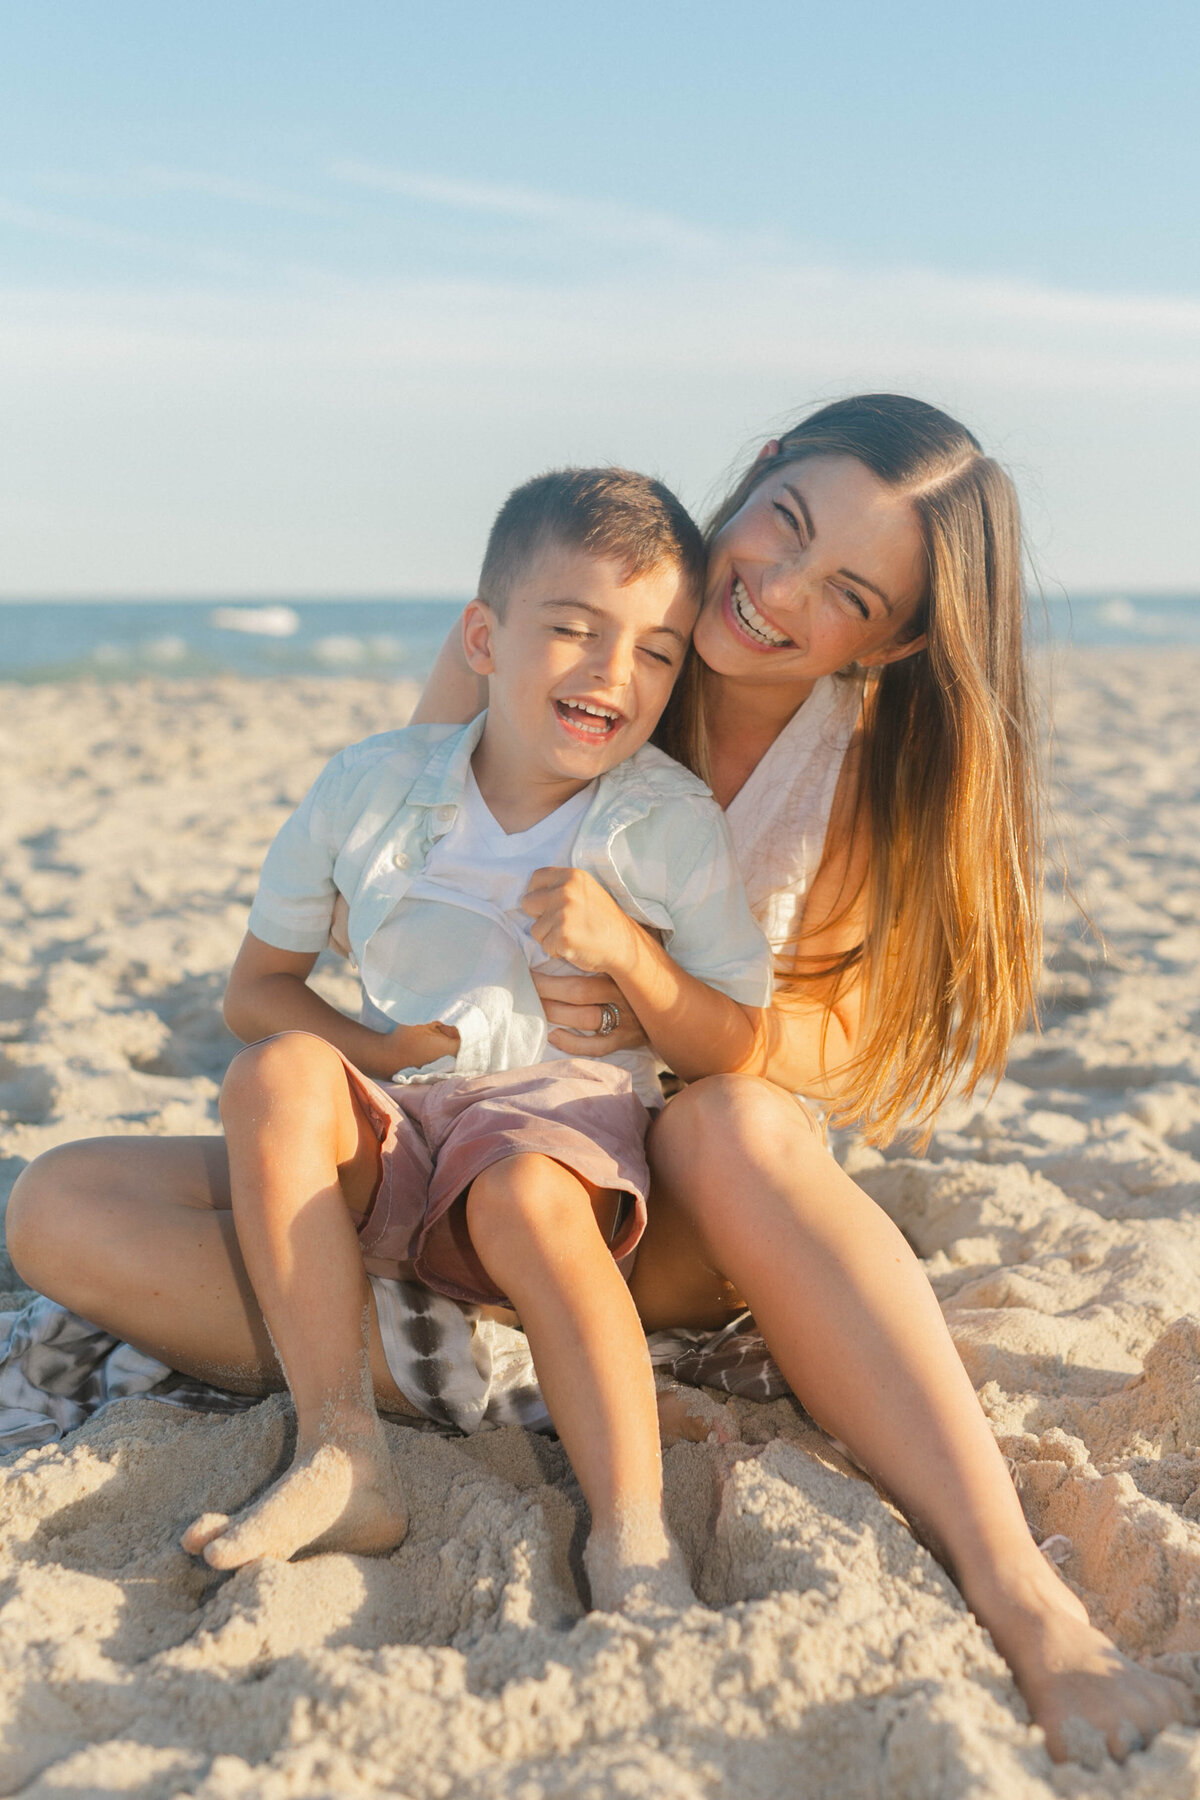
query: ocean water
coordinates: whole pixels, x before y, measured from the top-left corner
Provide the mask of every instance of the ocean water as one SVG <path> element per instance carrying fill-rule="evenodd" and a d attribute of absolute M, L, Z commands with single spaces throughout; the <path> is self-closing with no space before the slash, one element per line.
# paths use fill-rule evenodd
<path fill-rule="evenodd" d="M 83 678 L 110 680 L 139 676 L 182 677 L 229 673 L 246 676 L 362 674 L 424 679 L 463 602 L 459 600 L 371 600 L 331 601 L 12 601 L 0 603 L 0 680 L 35 683 Z"/>
<path fill-rule="evenodd" d="M 109 680 L 144 675 L 177 677 L 224 673 L 249 676 L 365 674 L 423 679 L 464 602 L 452 599 L 256 601 L 0 601 L 0 680 L 34 683 L 82 678 Z M 1096 646 L 1177 648 L 1200 645 L 1200 594 L 1134 595 L 1109 594 L 1035 599 L 1030 607 L 1034 641 Z"/>

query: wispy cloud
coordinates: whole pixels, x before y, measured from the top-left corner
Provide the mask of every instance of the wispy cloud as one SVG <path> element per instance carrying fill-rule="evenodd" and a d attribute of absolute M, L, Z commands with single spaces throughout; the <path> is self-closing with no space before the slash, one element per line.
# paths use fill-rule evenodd
<path fill-rule="evenodd" d="M 141 250 L 158 247 L 159 240 L 155 234 L 111 226 L 90 219 L 61 214 L 0 197 L 0 224 L 37 235 L 117 250 Z"/>
<path fill-rule="evenodd" d="M 134 180 L 143 191 L 161 193 L 189 193 L 235 205 L 310 216 L 329 216 L 335 209 L 329 203 L 270 185 L 216 173 L 157 165 L 143 165 L 135 171 Z"/>
<path fill-rule="evenodd" d="M 703 230 L 665 214 L 532 188 L 461 181 L 343 160 L 301 193 L 201 170 L 142 167 L 139 192 L 179 193 L 170 236 L 140 226 L 156 209 L 122 210 L 137 229 L 0 199 L 0 226 L 125 253 L 126 282 L 93 280 L 83 252 L 77 277 L 0 288 L 0 416 L 29 450 L 3 499 L 7 584 L 41 592 L 102 585 L 236 588 L 246 568 L 261 568 L 263 586 L 456 586 L 470 581 L 473 547 L 462 543 L 462 519 L 486 520 L 507 487 L 535 467 L 576 459 L 626 459 L 661 471 L 695 501 L 740 440 L 813 399 L 879 385 L 921 393 L 956 410 L 1040 479 L 1070 574 L 1091 581 L 1186 582 L 1200 563 L 1200 528 L 1193 505 L 1194 413 L 1200 394 L 1200 305 L 1190 296 L 1105 292 L 936 269 L 816 259 L 803 244 Z M 354 219 L 363 236 L 285 228 L 244 231 L 246 208 Z M 194 248 L 201 232 L 186 195 L 209 196 L 203 226 L 217 246 L 251 243 L 240 264 Z M 455 229 L 407 230 L 416 207 L 442 214 Z M 239 232 L 220 235 L 220 207 L 238 209 Z M 145 520 L 168 521 L 151 556 Z M 351 260 L 356 241 L 371 249 L 365 276 Z M 452 238 L 458 274 L 438 259 Z"/>
<path fill-rule="evenodd" d="M 354 159 L 339 159 L 330 165 L 330 174 L 339 182 L 444 209 L 546 225 L 562 231 L 615 243 L 638 244 L 668 250 L 703 253 L 715 247 L 718 235 L 671 215 L 614 202 L 572 197 L 528 187 L 461 180 L 412 172 Z"/>

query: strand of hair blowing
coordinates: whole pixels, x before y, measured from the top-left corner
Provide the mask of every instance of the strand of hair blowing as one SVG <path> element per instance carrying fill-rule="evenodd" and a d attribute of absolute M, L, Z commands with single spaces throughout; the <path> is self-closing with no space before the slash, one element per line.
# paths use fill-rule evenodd
<path fill-rule="evenodd" d="M 983 1078 L 1000 1076 L 1012 1037 L 1033 1007 L 1040 956 L 1041 839 L 1036 750 L 1022 644 L 1023 604 L 1019 515 L 1011 484 L 998 466 L 978 452 L 911 492 L 924 529 L 929 563 L 926 651 L 882 669 L 869 696 L 861 798 L 869 822 L 868 925 L 862 955 L 866 1002 L 863 1034 L 841 1088 L 834 1116 L 856 1119 L 871 1138 L 886 1139 L 907 1119 L 929 1132 L 938 1104 L 960 1083 L 969 1093 Z"/>

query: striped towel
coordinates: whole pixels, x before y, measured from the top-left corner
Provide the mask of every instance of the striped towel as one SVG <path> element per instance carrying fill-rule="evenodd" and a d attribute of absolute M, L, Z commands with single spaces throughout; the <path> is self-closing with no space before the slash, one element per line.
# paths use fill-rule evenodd
<path fill-rule="evenodd" d="M 119 1399 L 139 1396 L 194 1410 L 235 1413 L 258 1404 L 257 1397 L 234 1394 L 178 1372 L 47 1299 L 35 1296 L 20 1309 L 0 1314 L 0 1454 L 9 1455 L 59 1439 Z M 536 1431 L 553 1431 L 522 1331 L 475 1316 L 471 1310 L 417 1283 L 371 1278 L 387 1360 L 398 1387 L 434 1426 L 467 1434 L 512 1423 Z M 747 1312 L 716 1333 L 684 1330 L 652 1333 L 647 1341 L 657 1377 L 760 1400 L 775 1398 L 790 1391 Z"/>

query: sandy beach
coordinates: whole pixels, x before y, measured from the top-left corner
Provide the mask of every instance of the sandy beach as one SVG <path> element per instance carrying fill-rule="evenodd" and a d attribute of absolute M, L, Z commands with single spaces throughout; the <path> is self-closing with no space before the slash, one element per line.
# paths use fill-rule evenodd
<path fill-rule="evenodd" d="M 778 1800 L 1048 1800 L 1052 1796 L 1161 1800 L 1200 1794 L 1200 1736 L 1177 1727 L 1122 1767 L 1053 1766 L 1001 1660 L 944 1573 L 896 1514 L 789 1402 L 731 1402 L 737 1442 L 677 1445 L 666 1454 L 667 1499 L 702 1605 L 651 1624 L 583 1613 L 578 1586 L 582 1502 L 557 1443 L 509 1428 L 466 1439 L 390 1425 L 413 1508 L 408 1540 L 384 1559 L 326 1555 L 219 1576 L 178 1548 L 179 1530 L 202 1510 L 236 1508 L 275 1471 L 287 1447 L 288 1407 L 278 1396 L 239 1416 L 210 1416 L 127 1399 L 70 1437 L 1 1468 L 0 1793 L 234 1800 L 401 1795 L 411 1800 Z M 1200 1688 L 1200 809 L 1194 728 L 1200 652 L 1060 652 L 1053 671 L 1055 837 L 1097 930 L 1088 932 L 1060 882 L 1049 901 L 1044 1030 L 1023 1037 L 994 1096 L 948 1107 L 924 1156 L 840 1142 L 839 1153 L 920 1253 L 1045 1551 L 1124 1652 Z M 267 842 L 326 757 L 344 743 L 404 720 L 412 687 L 361 680 L 228 680 L 2 688 L 0 843 L 0 1195 L 42 1149 L 83 1135 L 215 1132 L 218 1085 L 234 1046 L 218 1008 Z M 317 976 L 326 995 L 353 1010 L 353 978 L 333 963 Z M 4 1261 L 0 1282 L 11 1308 L 21 1284 Z"/>

